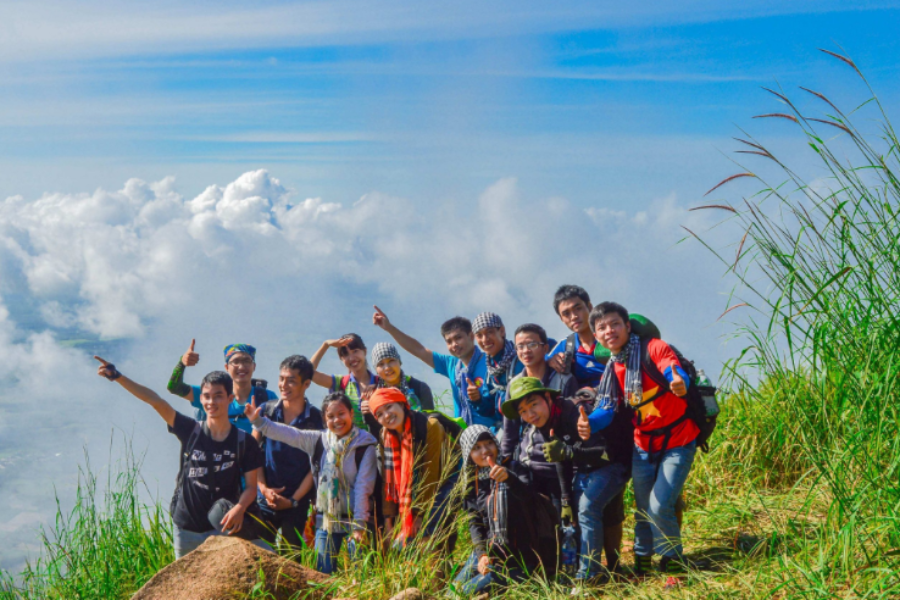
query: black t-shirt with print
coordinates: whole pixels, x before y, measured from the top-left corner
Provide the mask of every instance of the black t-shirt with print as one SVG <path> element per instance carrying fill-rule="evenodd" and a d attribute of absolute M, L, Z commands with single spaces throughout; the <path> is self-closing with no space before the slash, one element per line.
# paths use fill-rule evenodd
<path fill-rule="evenodd" d="M 173 522 L 181 529 L 200 533 L 209 531 L 213 528 L 208 519 L 207 514 L 217 500 L 224 498 L 236 503 L 241 495 L 241 476 L 264 465 L 264 459 L 257 442 L 246 432 L 242 455 L 238 466 L 238 428 L 232 426 L 227 438 L 219 443 L 210 436 L 205 424 L 201 424 L 201 430 L 190 456 L 184 456 L 190 439 L 198 421 L 176 412 L 174 423 L 168 430 L 180 440 L 182 445 L 181 452 L 183 473 L 180 489 L 176 489 L 172 513 Z M 207 471 L 212 464 L 212 473 Z"/>

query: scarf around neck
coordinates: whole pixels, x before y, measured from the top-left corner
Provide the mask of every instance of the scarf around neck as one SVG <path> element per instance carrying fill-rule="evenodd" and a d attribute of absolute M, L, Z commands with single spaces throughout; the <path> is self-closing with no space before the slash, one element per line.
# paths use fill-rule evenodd
<path fill-rule="evenodd" d="M 338 531 L 344 519 L 352 520 L 352 511 L 349 505 L 349 487 L 344 477 L 343 464 L 347 451 L 353 440 L 358 436 L 360 431 L 358 427 L 353 426 L 348 434 L 339 439 L 331 430 L 323 433 L 323 442 L 326 450 L 317 485 L 316 509 L 323 515 L 323 529 L 328 532 Z M 341 504 L 341 492 L 342 488 L 348 503 L 346 509 Z"/>
<path fill-rule="evenodd" d="M 610 363 L 621 363 L 626 366 L 624 400 L 630 407 L 635 408 L 643 404 L 643 397 L 641 363 L 641 350 L 640 339 L 636 334 L 632 334 L 627 344 L 619 353 L 610 355 Z M 618 383 L 618 379 L 615 373 L 615 368 L 611 364 L 604 372 L 597 389 L 597 395 L 595 407 L 610 404 L 617 406 L 623 400 L 622 391 Z M 641 413 L 637 410 L 638 420 Z"/>
<path fill-rule="evenodd" d="M 421 402 L 417 395 L 408 384 L 408 378 L 405 373 L 401 369 L 399 382 L 396 386 L 392 386 L 380 377 L 376 377 L 376 388 L 393 387 L 398 389 L 406 396 L 409 401 L 410 405 L 413 410 L 421 410 Z"/>
<path fill-rule="evenodd" d="M 413 469 L 414 455 L 412 425 L 412 417 L 407 413 L 402 434 L 398 436 L 391 431 L 384 429 L 382 434 L 384 447 L 384 464 L 383 468 L 385 497 L 388 501 L 393 502 L 399 506 L 399 517 L 401 525 L 399 539 L 404 542 L 413 537 L 412 493 L 413 489 Z"/>
<path fill-rule="evenodd" d="M 476 344 L 469 364 L 465 365 L 461 358 L 457 361 L 454 382 L 457 387 L 460 400 L 460 415 L 466 424 L 470 425 L 474 423 L 471 404 L 467 394 L 467 389 L 468 385 L 467 380 L 469 376 L 469 366 L 474 370 L 483 353 Z"/>

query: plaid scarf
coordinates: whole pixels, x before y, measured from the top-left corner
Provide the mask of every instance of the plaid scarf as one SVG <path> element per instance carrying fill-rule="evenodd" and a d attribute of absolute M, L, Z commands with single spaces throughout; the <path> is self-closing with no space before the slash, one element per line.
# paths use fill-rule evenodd
<path fill-rule="evenodd" d="M 414 455 L 412 425 L 412 418 L 408 413 L 404 425 L 402 437 L 387 429 L 383 430 L 384 460 L 383 470 L 385 495 L 386 500 L 396 503 L 399 507 L 399 518 L 401 522 L 401 531 L 398 538 L 405 541 L 413 536 L 412 492 L 413 488 L 413 469 Z"/>
<path fill-rule="evenodd" d="M 472 408 L 467 393 L 468 382 L 467 381 L 469 368 L 461 359 L 457 362 L 454 382 L 458 390 L 460 402 L 460 415 L 466 424 L 470 425 L 474 423 L 474 419 L 472 413 Z M 476 345 L 471 359 L 469 363 L 472 367 L 473 371 L 477 363 L 481 359 L 483 352 Z"/>
<path fill-rule="evenodd" d="M 495 361 L 493 357 L 485 355 L 488 378 L 491 388 L 490 393 L 495 394 L 502 394 L 505 392 L 506 382 L 505 377 L 509 367 L 517 357 L 514 342 L 505 339 L 503 352 L 499 361 Z M 502 396 L 498 400 L 498 406 L 502 401 Z"/>
<path fill-rule="evenodd" d="M 641 369 L 641 352 L 640 339 L 636 334 L 632 334 L 627 344 L 618 354 L 612 354 L 610 358 L 610 364 L 604 372 L 597 389 L 597 398 L 594 406 L 610 405 L 618 406 L 622 398 L 622 392 L 620 388 L 613 363 L 623 363 L 626 367 L 624 401 L 633 408 L 639 407 L 643 402 L 642 374 Z M 639 422 L 641 412 L 635 411 Z"/>
<path fill-rule="evenodd" d="M 348 501 L 347 511 L 343 510 L 340 500 L 342 486 L 346 491 L 349 485 L 344 481 L 343 462 L 347 450 L 351 443 L 358 435 L 360 430 L 354 426 L 349 433 L 342 438 L 338 438 L 332 431 L 326 431 L 323 435 L 323 443 L 326 450 L 325 459 L 317 482 L 317 491 L 316 508 L 323 516 L 323 529 L 327 532 L 334 532 L 340 529 L 342 518 L 348 517 L 352 520 L 351 510 L 349 504 L 349 493 L 345 494 Z"/>
<path fill-rule="evenodd" d="M 408 386 L 408 379 L 404 372 L 401 369 L 399 382 L 396 386 L 392 386 L 380 377 L 376 377 L 376 388 L 394 387 L 398 389 L 406 396 L 409 401 L 410 405 L 413 410 L 421 410 L 421 402 L 416 393 Z"/>

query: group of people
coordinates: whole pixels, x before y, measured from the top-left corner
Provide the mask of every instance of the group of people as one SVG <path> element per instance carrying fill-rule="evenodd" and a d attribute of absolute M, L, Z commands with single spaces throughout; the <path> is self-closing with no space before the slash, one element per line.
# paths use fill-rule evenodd
<path fill-rule="evenodd" d="M 192 403 L 194 418 L 183 415 L 151 390 L 130 379 L 101 357 L 98 373 L 152 406 L 181 443 L 181 463 L 171 507 L 176 558 L 185 555 L 212 535 L 233 534 L 266 547 L 300 548 L 305 528 L 314 521 L 318 570 L 331 574 L 345 541 L 350 561 L 360 546 L 401 548 L 431 540 L 431 547 L 450 556 L 455 542 L 455 515 L 460 508 L 468 514 L 473 554 L 457 571 L 452 590 L 468 595 L 537 575 L 556 577 L 560 562 L 560 528 L 570 526 L 577 531 L 576 590 L 623 573 L 620 561 L 627 481 L 632 480 L 635 501 L 634 574 L 638 577 L 652 573 L 654 553 L 670 587 L 678 585 L 685 568 L 681 538 L 681 493 L 693 462 L 700 430 L 688 413 L 687 391 L 694 384 L 675 350 L 661 339 L 654 325 L 613 302 L 593 304 L 583 287 L 560 286 L 552 304 L 570 334 L 555 344 L 539 324 L 522 324 L 510 337 L 499 315 L 485 311 L 473 320 L 456 316 L 440 326 L 447 354 L 431 350 L 399 328 L 376 306 L 372 321 L 397 343 L 379 342 L 369 349 L 357 333 L 325 341 L 310 359 L 295 354 L 280 362 L 277 396 L 254 376 L 256 349 L 245 343 L 224 348 L 225 370 L 207 373 L 196 387 L 184 382 L 185 371 L 199 362 L 194 340 L 178 361 L 166 389 Z M 448 379 L 454 415 L 436 411 L 430 386 L 405 372 L 400 348 Z M 330 348 L 335 348 L 347 373 L 323 374 L 317 367 Z M 319 409 L 306 396 L 312 384 L 328 389 Z"/>

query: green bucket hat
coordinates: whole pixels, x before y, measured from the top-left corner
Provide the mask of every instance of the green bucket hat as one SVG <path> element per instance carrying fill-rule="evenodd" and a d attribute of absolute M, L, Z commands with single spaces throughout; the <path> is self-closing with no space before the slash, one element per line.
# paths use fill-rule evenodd
<path fill-rule="evenodd" d="M 500 411 L 506 419 L 514 420 L 519 418 L 517 407 L 519 401 L 527 396 L 536 393 L 549 392 L 554 398 L 560 394 L 559 390 L 544 387 L 540 379 L 532 377 L 519 377 L 512 380 L 510 384 L 508 396 L 500 406 Z"/>

